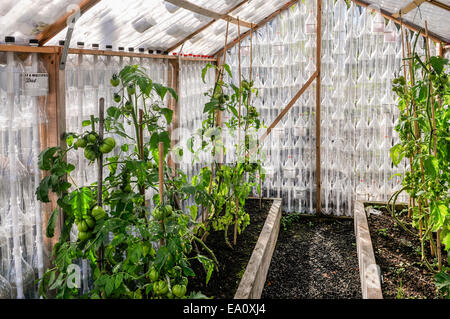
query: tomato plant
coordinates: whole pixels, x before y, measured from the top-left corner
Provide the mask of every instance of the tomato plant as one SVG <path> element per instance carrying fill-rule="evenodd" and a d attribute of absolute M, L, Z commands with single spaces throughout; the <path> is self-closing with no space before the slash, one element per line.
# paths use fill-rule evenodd
<path fill-rule="evenodd" d="M 261 173 L 261 161 L 259 157 L 261 150 L 257 137 L 258 130 L 263 126 L 255 107 L 251 105 L 251 93 L 258 94 L 252 83 L 242 79 L 240 87 L 236 87 L 233 83 L 225 83 L 221 76 L 225 69 L 232 78 L 229 66 L 225 64 L 222 69 L 208 63 L 201 73 L 204 81 L 207 70 L 214 67 L 219 73 L 214 88 L 204 94 L 210 98 L 203 110 L 204 118 L 200 131 L 188 140 L 188 147 L 192 153 L 196 154 L 193 159 L 198 158 L 201 152 L 209 152 L 213 160 L 210 167 L 206 166 L 201 169 L 200 175 L 193 177 L 192 184 L 197 194 L 196 203 L 202 206 L 202 217 L 205 222 L 204 229 L 206 235 L 211 229 L 224 231 L 224 238 L 229 247 L 233 247 L 228 238 L 228 229 L 234 225 L 233 245 L 235 245 L 237 236 L 250 222 L 250 215 L 244 211 L 244 205 L 253 187 L 258 187 L 258 191 L 262 192 L 257 181 L 257 175 Z M 232 163 L 222 163 L 221 158 L 226 151 L 222 137 L 223 128 L 219 124 L 219 115 L 220 111 L 224 115 L 229 115 L 229 120 L 223 123 L 228 129 L 227 135 L 236 140 L 235 149 L 236 161 Z M 193 148 L 196 138 L 199 142 L 198 150 Z M 231 95 L 225 94 L 228 90 L 232 91 Z"/>
<path fill-rule="evenodd" d="M 172 111 L 163 105 L 164 96 L 169 93 L 176 99 L 176 91 L 154 82 L 136 65 L 126 67 L 112 78 L 111 84 L 118 89 L 113 98 L 118 104 L 107 109 L 103 124 L 107 133 L 123 140 L 119 152 L 112 152 L 118 146 L 114 137 L 101 138 L 96 126 L 101 119 L 93 116 L 81 125 L 90 128 L 81 134 L 66 133 L 67 148 L 54 147 L 44 150 L 39 157 L 39 167 L 48 174 L 41 182 L 36 192 L 39 201 L 50 202 L 49 193 L 56 193 L 58 207 L 52 214 L 47 227 L 47 237 L 53 237 L 57 216 L 62 213 L 64 223 L 58 243 L 54 247 L 54 263 L 41 280 L 40 295 L 46 297 L 51 290 L 60 298 L 169 298 L 204 297 L 201 293 L 187 292 L 189 277 L 196 276 L 189 264 L 194 258 L 204 264 L 207 282 L 217 262 L 212 251 L 193 232 L 198 226 L 195 208 L 191 208 L 191 214 L 184 214 L 177 199 L 188 196 L 182 190 L 187 177 L 180 171 L 175 175 L 165 163 L 170 146 L 168 127 L 172 120 Z M 103 178 L 101 190 L 96 183 L 89 185 L 77 185 L 70 175 L 75 167 L 66 161 L 67 152 L 84 152 L 87 159 L 109 169 L 109 174 Z M 93 280 L 87 292 L 81 292 L 80 287 L 70 287 L 66 283 L 71 277 L 70 267 L 81 259 L 88 260 Z M 158 190 L 160 182 L 158 177 L 159 167 L 159 156 L 163 156 L 164 190 L 162 199 L 157 195 L 151 199 L 145 198 L 145 190 L 151 188 Z M 193 252 L 193 245 L 201 245 L 210 256 L 204 256 Z M 75 223 L 79 231 L 76 241 L 70 241 L 70 231 Z M 156 206 L 151 212 L 147 204 L 147 200 L 153 200 Z M 164 146 L 164 153 L 159 153 L 158 146 L 162 142 Z"/>
<path fill-rule="evenodd" d="M 400 192 L 405 191 L 409 194 L 413 204 L 410 208 L 413 226 L 417 228 L 422 245 L 422 258 L 430 269 L 442 270 L 441 243 L 448 252 L 450 248 L 450 219 L 449 210 L 450 202 L 449 189 L 450 177 L 449 173 L 450 163 L 450 112 L 449 108 L 450 92 L 450 87 L 448 83 L 448 60 L 438 56 L 431 56 L 427 53 L 425 57 L 420 57 L 415 50 L 417 40 L 420 35 L 416 36 L 411 56 L 404 61 L 409 64 L 409 77 L 406 73 L 394 79 L 392 88 L 398 97 L 398 107 L 400 111 L 400 116 L 395 129 L 399 134 L 400 142 L 391 148 L 391 157 L 394 165 L 398 165 L 403 158 L 408 158 L 410 162 L 410 170 L 403 175 L 402 188 L 392 196 L 390 201 L 394 204 Z M 424 252 L 426 244 L 430 246 L 432 256 L 437 256 L 437 264 L 429 263 Z M 393 207 L 391 213 L 395 216 Z"/>

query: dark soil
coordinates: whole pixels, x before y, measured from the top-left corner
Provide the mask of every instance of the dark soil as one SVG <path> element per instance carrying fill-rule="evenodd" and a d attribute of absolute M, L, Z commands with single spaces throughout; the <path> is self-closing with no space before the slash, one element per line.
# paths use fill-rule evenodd
<path fill-rule="evenodd" d="M 439 298 L 439 294 L 436 290 L 433 275 L 421 261 L 421 250 L 420 241 L 417 236 L 410 234 L 397 225 L 391 215 L 384 210 L 382 215 L 369 215 L 368 221 L 376 262 L 380 266 L 382 275 L 382 288 L 383 298 L 389 299 L 396 298 Z M 401 216 L 400 218 L 412 232 L 418 233 L 416 230 L 411 228 L 407 225 L 406 216 Z M 425 245 L 427 257 L 430 263 L 433 261 L 429 253 L 429 245 Z M 444 263 L 446 254 L 443 254 Z"/>
<path fill-rule="evenodd" d="M 192 262 L 192 268 L 197 275 L 196 277 L 189 279 L 189 290 L 194 291 L 201 291 L 205 296 L 223 299 L 232 299 L 234 296 L 257 241 L 273 202 L 273 200 L 262 200 L 262 210 L 259 209 L 259 200 L 248 199 L 245 206 L 245 211 L 250 214 L 250 223 L 244 231 L 237 237 L 237 244 L 232 250 L 225 242 L 223 231 L 213 232 L 207 237 L 206 244 L 214 253 L 219 263 L 219 273 L 215 269 L 207 286 L 205 282 L 205 271 L 200 263 L 196 262 Z M 228 235 L 231 244 L 233 241 L 233 229 L 229 229 Z M 207 256 L 207 253 L 203 253 Z"/>
<path fill-rule="evenodd" d="M 276 249 L 269 270 L 262 298 L 279 299 L 325 299 L 362 298 L 353 222 L 352 220 L 320 219 L 313 217 L 299 217 L 285 230 L 281 227 Z"/>

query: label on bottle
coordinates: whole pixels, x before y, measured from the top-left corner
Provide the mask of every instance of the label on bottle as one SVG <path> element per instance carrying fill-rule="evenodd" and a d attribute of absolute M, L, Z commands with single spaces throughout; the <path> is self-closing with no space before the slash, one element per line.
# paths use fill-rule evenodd
<path fill-rule="evenodd" d="M 47 95 L 49 86 L 48 73 L 22 73 L 21 78 L 21 82 L 22 94 L 26 96 L 40 96 Z"/>

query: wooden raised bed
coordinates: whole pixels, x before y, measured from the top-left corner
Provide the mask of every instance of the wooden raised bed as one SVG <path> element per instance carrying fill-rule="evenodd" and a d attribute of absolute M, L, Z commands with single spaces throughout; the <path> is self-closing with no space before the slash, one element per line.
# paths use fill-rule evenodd
<path fill-rule="evenodd" d="M 381 279 L 380 268 L 376 263 L 366 214 L 363 202 L 359 201 L 355 201 L 354 218 L 354 224 L 358 258 L 362 293 L 363 299 L 383 299 L 381 287 Z"/>
<path fill-rule="evenodd" d="M 235 295 L 233 299 L 260 299 L 265 283 L 267 274 L 278 237 L 282 212 L 282 199 L 278 198 L 275 198 L 264 225 L 246 268 Z"/>

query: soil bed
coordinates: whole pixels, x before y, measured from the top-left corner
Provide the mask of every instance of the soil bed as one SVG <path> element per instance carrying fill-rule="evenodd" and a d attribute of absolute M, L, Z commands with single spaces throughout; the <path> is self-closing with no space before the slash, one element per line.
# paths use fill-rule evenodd
<path fill-rule="evenodd" d="M 353 220 L 338 220 L 329 218 L 299 217 L 285 230 L 281 228 L 277 243 L 263 293 L 262 298 L 275 299 L 279 298 L 288 299 L 323 299 L 362 298 Z"/>
<path fill-rule="evenodd" d="M 250 225 L 237 237 L 237 245 L 232 249 L 226 245 L 223 231 L 213 232 L 207 237 L 206 244 L 215 254 L 219 263 L 219 273 L 215 269 L 207 286 L 205 282 L 205 271 L 200 263 L 196 262 L 192 262 L 192 268 L 198 276 L 189 279 L 189 289 L 192 291 L 200 291 L 208 297 L 223 299 L 232 299 L 236 292 L 242 277 L 244 273 L 271 207 L 274 200 L 262 200 L 262 210 L 259 209 L 259 200 L 255 199 L 248 199 L 245 206 L 245 211 L 250 214 Z M 229 229 L 228 235 L 231 244 L 233 240 L 233 229 Z"/>
<path fill-rule="evenodd" d="M 397 225 L 395 221 L 389 213 L 383 207 L 381 215 L 369 214 L 368 221 L 376 262 L 381 267 L 382 281 L 381 285 L 382 287 L 383 298 L 387 299 L 400 298 L 439 298 L 439 294 L 436 290 L 434 283 L 434 276 L 421 261 L 421 250 L 420 241 L 417 237 L 410 234 Z M 406 216 L 400 215 L 399 219 L 403 221 L 410 230 L 417 234 L 416 229 L 413 229 L 407 225 Z M 425 244 L 425 249 L 429 263 L 434 262 L 429 254 L 429 245 Z M 447 255 L 443 253 L 443 258 Z"/>

